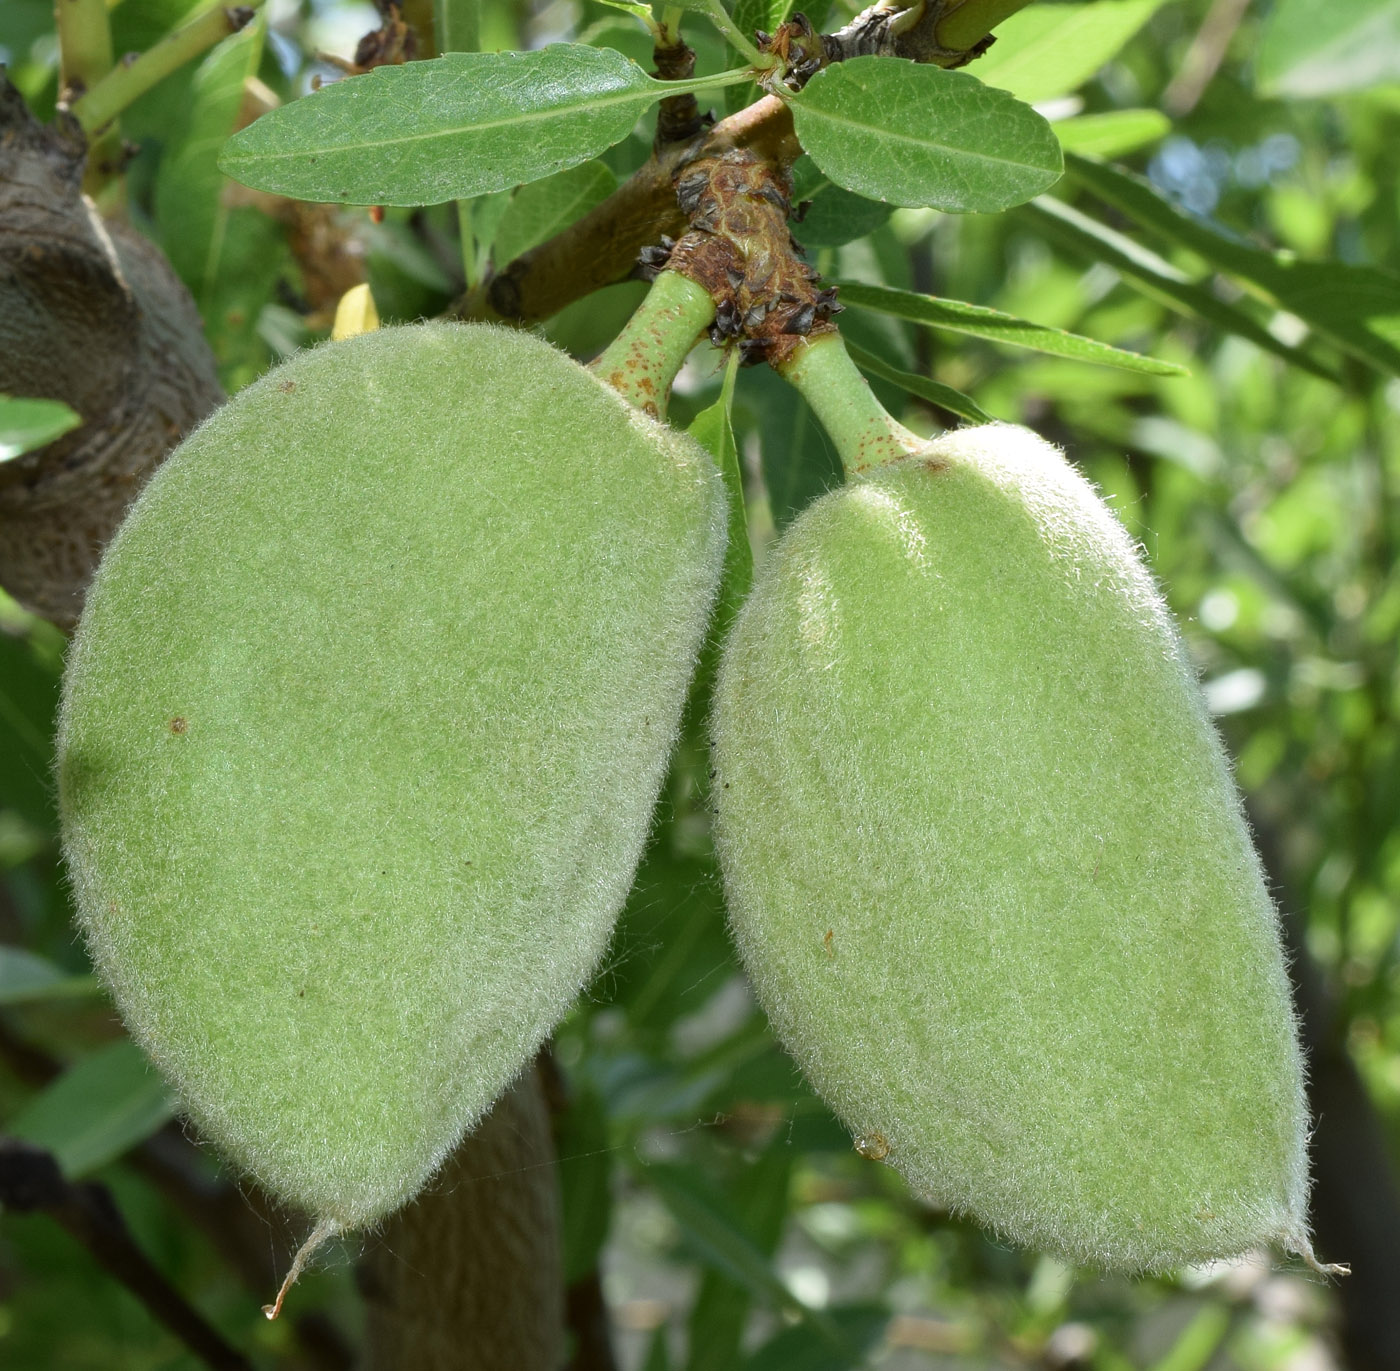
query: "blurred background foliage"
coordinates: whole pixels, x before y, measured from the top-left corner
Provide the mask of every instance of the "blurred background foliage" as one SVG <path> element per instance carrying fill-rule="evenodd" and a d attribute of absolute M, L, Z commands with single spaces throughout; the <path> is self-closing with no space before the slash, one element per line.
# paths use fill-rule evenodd
<path fill-rule="evenodd" d="M 1306 980 L 1314 1078 L 1333 1128 L 1318 1186 L 1320 1255 L 1359 1268 L 1341 1292 L 1265 1258 L 1139 1282 L 1078 1271 L 1008 1247 L 911 1199 L 895 1172 L 860 1156 L 774 1043 L 735 965 L 709 842 L 700 706 L 674 767 L 653 841 L 605 968 L 554 1041 L 567 1274 L 578 1301 L 602 1292 L 618 1367 L 819 1371 L 862 1363 L 898 1371 L 944 1366 L 1273 1371 L 1400 1367 L 1400 1229 L 1390 1227 L 1400 1149 L 1400 732 L 1397 689 L 1400 280 L 1383 271 L 1400 260 L 1400 17 L 1376 0 L 1324 7 L 1285 0 L 1041 0 L 1010 23 L 980 72 L 1076 123 L 1072 146 L 1111 153 L 1156 189 L 1137 205 L 1123 186 L 1072 173 L 1047 203 L 989 218 L 900 210 L 818 193 L 803 240 L 825 274 L 969 300 L 1184 364 L 1189 376 L 1155 377 L 1005 348 L 852 308 L 841 319 L 848 336 L 891 368 L 957 386 L 993 416 L 1026 423 L 1066 447 L 1145 546 L 1182 624 L 1230 748 Z M 284 1262 L 291 1243 L 184 1134 L 91 976 L 72 928 L 57 844 L 50 764 L 63 637 L 0 598 L 0 1130 L 50 1147 L 70 1177 L 104 1181 L 147 1254 L 258 1366 L 347 1366 L 361 1329 L 351 1244 L 294 1292 L 298 1320 L 264 1323 L 258 1262 Z M 299 95 L 380 20 L 369 4 L 273 0 L 258 24 L 152 90 L 123 119 L 138 152 L 126 175 L 126 213 L 165 248 L 198 301 L 228 389 L 237 389 L 285 352 L 326 334 L 338 291 L 366 274 L 386 321 L 445 309 L 494 243 L 503 261 L 597 202 L 648 154 L 649 128 L 566 180 L 477 202 L 465 251 L 451 207 L 367 213 L 270 202 L 222 181 L 212 156 L 249 103 Z M 47 1216 L 0 1216 L 0 1363 L 17 1368 L 190 1368 L 200 1365 Z M 838 478 L 839 463 L 810 416 L 773 374 L 741 372 L 734 407 L 756 557 L 801 504 Z M 490 1 L 480 14 L 483 47 L 523 47 L 568 37 L 616 46 L 649 65 L 649 40 L 632 17 L 589 0 Z M 49 0 L 4 0 L 0 56 L 37 114 L 52 116 L 57 58 Z M 584 358 L 602 348 L 644 287 L 613 286 L 549 321 L 549 334 Z M 117 52 L 145 49 L 191 7 L 187 0 L 112 0 Z M 700 349 L 681 378 L 673 419 L 683 424 L 719 395 L 719 354 Z M 887 404 L 927 432 L 952 417 L 880 380 Z M 729 65 L 719 40 L 695 27 L 702 71 Z M 771 28 L 783 5 L 739 3 L 749 24 Z M 839 5 L 811 16 L 829 30 L 850 16 Z M 1295 256 L 1327 267 L 1289 277 Z"/>

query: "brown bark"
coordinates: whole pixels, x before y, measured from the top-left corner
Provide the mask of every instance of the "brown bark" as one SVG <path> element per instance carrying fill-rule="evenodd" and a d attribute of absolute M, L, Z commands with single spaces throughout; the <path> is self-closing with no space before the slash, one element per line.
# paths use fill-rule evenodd
<path fill-rule="evenodd" d="M 16 91 L 0 78 L 0 393 L 63 400 L 83 418 L 82 426 L 45 447 L 0 465 L 0 583 L 22 603 L 63 627 L 72 628 L 97 558 L 131 500 L 171 446 L 224 398 L 194 303 L 158 249 L 120 222 L 103 220 L 81 192 L 85 145 L 77 133 L 45 128 L 32 119 Z"/>
<path fill-rule="evenodd" d="M 369 1371 L 555 1371 L 563 1364 L 563 1289 L 558 1190 L 548 1112 L 537 1072 L 530 1067 L 422 1195 L 390 1221 L 360 1265 L 360 1283 L 368 1308 Z"/>

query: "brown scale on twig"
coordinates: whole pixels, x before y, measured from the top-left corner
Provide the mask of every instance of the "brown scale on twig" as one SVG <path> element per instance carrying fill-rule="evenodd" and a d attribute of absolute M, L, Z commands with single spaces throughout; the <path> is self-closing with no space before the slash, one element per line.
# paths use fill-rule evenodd
<path fill-rule="evenodd" d="M 834 290 L 817 288 L 818 273 L 802 259 L 802 249 L 787 229 L 792 181 L 786 169 L 746 149 L 734 149 L 687 164 L 675 181 L 677 203 L 690 222 L 690 231 L 674 243 L 664 237 L 660 246 L 642 250 L 640 274 L 653 276 L 662 268 L 674 270 L 703 286 L 717 303 L 710 339 L 718 345 L 737 344 L 744 364 L 781 363 L 803 338 L 835 330 L 830 318 L 841 309 Z"/>

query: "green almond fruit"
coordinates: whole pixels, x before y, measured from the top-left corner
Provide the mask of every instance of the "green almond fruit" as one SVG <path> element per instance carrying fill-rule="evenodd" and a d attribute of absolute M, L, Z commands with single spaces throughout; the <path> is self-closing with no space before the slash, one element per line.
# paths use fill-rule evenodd
<path fill-rule="evenodd" d="M 713 724 L 719 844 L 735 934 L 762 1003 L 803 1070 L 872 1157 L 888 1157 L 922 1194 L 1018 1243 L 1107 1269 L 1158 1270 L 1275 1243 L 1307 1255 L 1305 1109 L 1299 1053 L 1276 920 L 1224 755 L 1167 608 L 1121 526 L 1055 449 L 1022 428 L 990 426 L 955 432 L 816 501 L 781 538 L 726 647 Z"/>
<path fill-rule="evenodd" d="M 320 1234 L 367 1225 L 409 1199 L 533 1054 L 597 963 L 635 871 L 716 587 L 725 543 L 725 495 L 712 461 L 696 443 L 645 417 L 564 354 L 522 332 L 477 326 L 427 325 L 382 330 L 300 354 L 236 396 L 181 445 L 145 490 L 102 561 L 67 666 L 58 769 L 66 856 L 90 949 L 126 1020 L 204 1134 L 273 1193 L 318 1216 Z"/>

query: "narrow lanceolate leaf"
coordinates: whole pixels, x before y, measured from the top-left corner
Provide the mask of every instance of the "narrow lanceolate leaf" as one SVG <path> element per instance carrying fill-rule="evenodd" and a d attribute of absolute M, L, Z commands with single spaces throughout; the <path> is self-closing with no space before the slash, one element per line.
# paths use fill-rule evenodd
<path fill-rule="evenodd" d="M 1160 111 L 1151 109 L 1125 109 L 1076 116 L 1055 122 L 1052 126 L 1064 150 L 1099 157 L 1121 156 L 1160 141 L 1171 130 L 1171 120 Z"/>
<path fill-rule="evenodd" d="M 1147 295 L 1188 316 L 1196 316 L 1249 341 L 1307 372 L 1336 383 L 1340 379 L 1336 373 L 1300 348 L 1282 342 L 1248 311 L 1218 298 L 1208 287 L 1191 280 L 1159 255 L 1048 195 L 1022 207 L 1016 212 L 1034 223 L 1042 234 L 1091 260 L 1108 264 Z"/>
<path fill-rule="evenodd" d="M 1185 367 L 1108 345 L 1103 342 L 1055 328 L 1038 325 L 988 307 L 857 282 L 840 281 L 841 301 L 932 327 L 1079 361 L 1103 364 L 1152 375 L 1171 376 L 1188 374 Z"/>
<path fill-rule="evenodd" d="M 218 284 L 230 212 L 221 195 L 227 182 L 218 168 L 218 153 L 234 128 L 242 100 L 245 80 L 257 71 L 263 48 L 264 25 L 260 19 L 216 47 L 195 72 L 180 132 L 162 156 L 155 189 L 154 206 L 161 244 L 179 275 L 201 306 L 210 304 Z"/>
<path fill-rule="evenodd" d="M 564 228 L 603 200 L 617 187 L 617 177 L 604 162 L 592 160 L 525 186 L 509 201 L 495 230 L 492 255 L 498 266 L 504 265 Z"/>
<path fill-rule="evenodd" d="M 911 207 L 927 206 L 957 212 L 995 212 L 1023 202 L 1051 186 L 1063 172 L 1060 146 L 1048 123 L 1030 107 L 964 73 L 891 58 L 860 57 L 823 69 L 800 94 L 789 97 L 798 138 L 821 170 L 836 184 L 871 199 Z"/>
<path fill-rule="evenodd" d="M 70 973 L 44 958 L 17 946 L 0 945 L 0 1005 L 8 1006 L 48 999 L 97 994 L 97 983 L 91 975 Z"/>
<path fill-rule="evenodd" d="M 82 424 L 81 417 L 65 404 L 56 400 L 0 396 L 0 463 L 43 446 Z"/>
<path fill-rule="evenodd" d="M 131 1041 L 123 1040 L 107 1045 L 79 1061 L 31 1101 L 8 1125 L 9 1133 L 53 1152 L 66 1176 L 75 1179 L 111 1161 L 161 1127 L 174 1113 L 165 1083 Z"/>
<path fill-rule="evenodd" d="M 1144 178 L 1079 156 L 1067 156 L 1067 168 L 1072 177 L 1148 231 L 1198 254 L 1216 269 L 1235 276 L 1305 322 L 1316 333 L 1373 367 L 1400 375 L 1400 275 L 1374 267 L 1332 261 L 1318 262 L 1300 260 L 1285 252 L 1264 250 L 1228 236 L 1212 226 L 1171 206 Z"/>
<path fill-rule="evenodd" d="M 1334 95 L 1400 79 L 1400 0 L 1278 0 L 1264 23 L 1255 74 L 1262 94 L 1277 96 L 1314 97 Z"/>
<path fill-rule="evenodd" d="M 377 68 L 368 74 L 347 78 L 265 115 L 229 141 L 219 164 L 225 172 L 250 187 L 312 201 L 413 206 L 466 198 L 533 181 L 592 158 L 626 137 L 642 114 L 661 96 L 692 87 L 691 83 L 655 81 L 617 50 L 577 44 L 555 44 L 535 52 L 451 53 L 437 59 Z"/>
<path fill-rule="evenodd" d="M 974 400 L 954 388 L 917 374 L 906 371 L 886 361 L 878 355 L 855 344 L 848 338 L 846 344 L 848 354 L 861 370 L 885 380 L 912 394 L 974 423 L 989 423 L 995 420 L 979 407 Z"/>
<path fill-rule="evenodd" d="M 998 24 L 996 45 L 977 64 L 977 76 L 989 85 L 1006 90 L 1027 103 L 1045 101 L 1077 90 L 1120 50 L 1162 4 L 1164 0 L 1095 0 L 1091 3 L 1031 5 Z"/>

